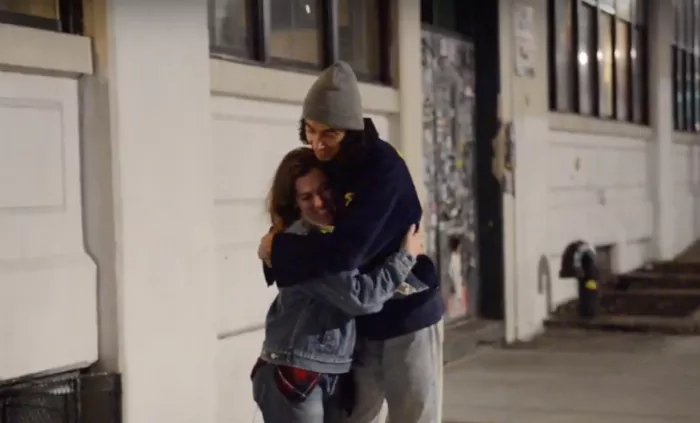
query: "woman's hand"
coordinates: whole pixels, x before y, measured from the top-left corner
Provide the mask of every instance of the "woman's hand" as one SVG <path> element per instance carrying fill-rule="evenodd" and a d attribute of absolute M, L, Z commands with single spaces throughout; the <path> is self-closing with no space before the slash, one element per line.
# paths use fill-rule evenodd
<path fill-rule="evenodd" d="M 425 254 L 425 250 L 424 246 L 422 233 L 418 230 L 415 224 L 410 227 L 403 241 L 402 248 L 407 252 L 413 257 L 417 257 L 422 254 Z"/>
<path fill-rule="evenodd" d="M 275 235 L 276 235 L 276 231 L 271 231 L 262 237 L 258 250 L 258 257 L 269 267 L 271 267 L 271 263 L 270 259 L 272 242 Z"/>

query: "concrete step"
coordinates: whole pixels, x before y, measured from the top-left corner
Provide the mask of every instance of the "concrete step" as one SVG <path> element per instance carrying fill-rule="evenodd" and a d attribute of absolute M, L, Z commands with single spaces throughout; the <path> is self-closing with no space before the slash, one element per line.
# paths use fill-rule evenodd
<path fill-rule="evenodd" d="M 573 300 L 559 307 L 546 322 L 547 327 L 559 327 L 570 328 L 662 333 L 667 334 L 700 334 L 700 290 L 676 289 L 650 289 L 623 291 L 617 291 L 613 290 L 600 292 L 600 305 L 598 318 L 590 319 L 581 319 L 578 314 L 578 300 Z"/>
<path fill-rule="evenodd" d="M 695 289 L 700 290 L 700 273 L 660 273 L 644 271 L 636 271 L 620 275 L 616 277 L 613 284 L 616 288 L 624 290 L 633 289 L 645 289 L 649 288 L 674 290 L 677 289 Z"/>
<path fill-rule="evenodd" d="M 545 322 L 546 328 L 568 328 L 610 331 L 650 333 L 682 335 L 700 335 L 700 321 L 699 316 L 694 316 L 683 318 L 675 318 L 651 316 L 602 315 L 593 319 L 584 319 L 570 316 L 566 317 L 554 316 Z"/>
<path fill-rule="evenodd" d="M 578 300 L 572 300 L 558 307 L 545 323 L 546 327 L 553 328 L 582 329 L 669 334 L 700 335 L 700 241 L 673 261 L 665 261 L 655 262 L 635 271 L 612 278 L 610 287 L 600 291 L 600 304 L 599 315 L 592 319 L 583 319 L 578 316 Z"/>
<path fill-rule="evenodd" d="M 690 290 L 642 289 L 644 290 L 620 291 L 604 292 L 600 299 L 600 305 L 602 313 L 607 315 L 636 316 L 654 316 L 662 318 L 683 318 L 690 315 L 700 307 L 700 290 Z"/>
<path fill-rule="evenodd" d="M 647 272 L 662 273 L 666 274 L 681 273 L 700 274 L 700 262 L 696 262 L 688 261 L 690 262 L 672 261 L 661 261 L 657 262 L 653 262 L 643 267 L 638 271 Z"/>
<path fill-rule="evenodd" d="M 684 289 L 669 290 L 665 289 L 651 289 L 628 290 L 630 291 L 608 290 L 600 291 L 600 313 L 607 315 L 641 315 L 665 317 L 683 317 L 691 314 L 695 309 L 700 308 L 700 290 Z M 578 298 L 558 306 L 553 315 L 556 316 L 573 316 L 578 314 Z"/>

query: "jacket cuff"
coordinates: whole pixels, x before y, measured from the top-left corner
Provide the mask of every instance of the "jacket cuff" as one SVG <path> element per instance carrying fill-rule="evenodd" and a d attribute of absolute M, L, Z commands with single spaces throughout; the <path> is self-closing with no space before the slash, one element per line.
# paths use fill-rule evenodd
<path fill-rule="evenodd" d="M 395 259 L 401 267 L 402 270 L 406 270 L 407 273 L 411 271 L 412 268 L 416 265 L 417 259 L 404 250 L 402 249 L 395 254 Z"/>

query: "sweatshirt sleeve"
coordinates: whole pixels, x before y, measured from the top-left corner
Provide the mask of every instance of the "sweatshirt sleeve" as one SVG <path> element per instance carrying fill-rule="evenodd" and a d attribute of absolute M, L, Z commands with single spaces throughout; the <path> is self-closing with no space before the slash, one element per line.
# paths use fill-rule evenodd
<path fill-rule="evenodd" d="M 398 225 L 390 220 L 402 191 L 405 177 L 401 165 L 405 166 L 398 154 L 394 152 L 395 158 L 373 166 L 374 171 L 369 171 L 359 176 L 362 192 L 356 192 L 352 202 L 345 211 L 342 221 L 337 224 L 332 232 L 327 234 L 314 233 L 304 236 L 285 233 L 276 235 L 272 244 L 271 260 L 278 286 L 286 286 L 319 278 L 323 275 L 344 272 L 360 267 L 366 258 L 375 257 L 386 245 L 389 241 L 395 239 L 408 229 L 408 225 Z"/>
<path fill-rule="evenodd" d="M 386 301 L 392 298 L 397 288 L 406 280 L 416 260 L 404 251 L 399 251 L 388 258 L 384 264 L 367 273 L 361 273 L 357 270 L 340 272 L 332 276 L 327 276 L 300 286 L 309 295 L 333 306 L 352 316 L 375 313 L 380 311 Z"/>

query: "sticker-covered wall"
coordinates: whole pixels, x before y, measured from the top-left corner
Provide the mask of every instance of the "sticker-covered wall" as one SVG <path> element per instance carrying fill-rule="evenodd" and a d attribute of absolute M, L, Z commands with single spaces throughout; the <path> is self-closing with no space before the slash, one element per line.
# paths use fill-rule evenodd
<path fill-rule="evenodd" d="M 473 43 L 430 31 L 422 31 L 422 51 L 424 110 L 424 131 L 423 142 L 425 179 L 428 190 L 429 201 L 426 209 L 429 225 L 426 231 L 429 252 L 434 259 L 439 269 L 448 318 L 456 318 L 474 314 L 478 293 L 477 244 L 476 233 L 474 116 L 475 100 L 474 90 L 475 74 Z"/>

